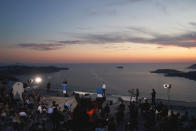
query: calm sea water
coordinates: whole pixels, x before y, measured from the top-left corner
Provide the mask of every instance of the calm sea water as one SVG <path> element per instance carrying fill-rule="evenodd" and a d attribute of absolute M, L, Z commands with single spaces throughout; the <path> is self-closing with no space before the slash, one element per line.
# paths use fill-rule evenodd
<path fill-rule="evenodd" d="M 190 80 L 184 78 L 176 77 L 165 77 L 161 74 L 150 73 L 150 71 L 158 69 L 162 69 L 166 68 L 175 69 L 183 71 L 189 71 L 185 69 L 193 63 L 173 64 L 175 63 L 165 64 L 167 63 L 161 64 L 121 64 L 116 64 L 58 64 L 58 66 L 65 67 L 69 67 L 70 70 L 61 71 L 56 73 L 48 74 L 40 74 L 43 78 L 43 82 L 42 87 L 44 87 L 49 80 L 51 82 L 52 88 L 56 88 L 61 89 L 61 85 L 62 81 L 66 79 L 69 85 L 69 89 L 74 90 L 96 92 L 96 89 L 102 85 L 100 84 L 104 81 L 107 86 L 107 93 L 119 95 L 129 95 L 127 90 L 139 88 L 140 92 L 140 96 L 148 97 L 150 98 L 152 88 L 156 89 L 157 96 L 158 98 L 167 99 L 167 89 L 163 89 L 163 84 L 168 83 L 172 85 L 170 96 L 172 100 L 192 101 L 196 101 L 196 81 Z M 120 65 L 124 66 L 124 69 L 119 69 L 115 67 Z M 23 76 L 24 80 L 34 76 Z"/>

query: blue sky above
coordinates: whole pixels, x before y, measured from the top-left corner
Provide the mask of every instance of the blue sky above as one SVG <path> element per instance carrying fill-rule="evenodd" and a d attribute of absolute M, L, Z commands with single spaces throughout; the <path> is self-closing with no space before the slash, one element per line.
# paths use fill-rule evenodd
<path fill-rule="evenodd" d="M 138 44 L 148 44 L 168 46 L 172 45 L 182 47 L 189 48 L 196 47 L 196 7 L 195 9 L 196 1 L 194 0 L 0 0 L 0 45 L 2 49 L 8 47 L 43 51 L 52 50 L 57 50 L 63 48 L 68 45 L 75 45 L 96 44 L 100 45 L 105 43 L 109 44 L 122 43 L 126 42 Z"/>
<path fill-rule="evenodd" d="M 195 26 L 194 26 L 189 23 L 196 23 L 196 1 L 192 0 L 127 0 L 59 0 L 2 0 L 0 6 L 0 13 L 1 19 L 0 23 L 1 31 L 0 29 L 1 38 L 0 43 L 3 44 L 32 43 L 48 43 L 48 41 L 74 40 L 82 37 L 80 36 L 91 34 L 98 34 L 116 33 L 124 32 L 121 34 L 128 34 L 129 36 L 140 37 L 154 37 L 149 35 L 152 32 L 156 34 L 167 35 L 173 36 L 191 32 Z"/>

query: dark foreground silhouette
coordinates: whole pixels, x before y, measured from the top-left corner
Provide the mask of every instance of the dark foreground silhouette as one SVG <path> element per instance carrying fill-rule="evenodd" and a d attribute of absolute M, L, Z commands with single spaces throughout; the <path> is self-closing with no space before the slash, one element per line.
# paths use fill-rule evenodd
<path fill-rule="evenodd" d="M 193 116 L 189 116 L 188 112 L 184 112 L 184 114 L 181 114 L 173 110 L 172 106 L 163 105 L 162 103 L 150 102 L 146 100 L 144 102 L 140 99 L 136 102 L 126 102 L 119 98 L 119 102 L 115 103 L 104 98 L 97 98 L 95 101 L 90 98 L 81 97 L 77 94 L 71 98 L 75 98 L 78 104 L 75 109 L 71 113 L 71 105 L 65 105 L 62 110 L 55 100 L 52 101 L 52 104 L 49 103 L 47 98 L 37 93 L 33 92 L 25 92 L 23 95 L 23 102 L 18 100 L 14 100 L 12 94 L 7 92 L 1 87 L 0 102 L 0 130 L 3 131 L 27 131 L 47 131 L 56 130 L 65 131 L 69 130 L 76 131 L 96 131 L 100 130 L 117 131 L 132 131 L 136 130 L 141 131 L 189 131 L 196 129 L 196 120 Z"/>

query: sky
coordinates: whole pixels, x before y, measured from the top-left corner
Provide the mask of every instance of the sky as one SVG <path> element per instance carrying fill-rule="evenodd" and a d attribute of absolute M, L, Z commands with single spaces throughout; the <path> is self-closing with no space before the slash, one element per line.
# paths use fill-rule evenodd
<path fill-rule="evenodd" d="M 0 63 L 17 62 L 28 62 L 32 63 L 36 62 L 45 63 L 47 62 L 52 63 L 66 63 L 115 62 L 131 62 L 135 63 L 156 62 L 196 62 L 196 1 L 194 0 L 0 0 Z"/>

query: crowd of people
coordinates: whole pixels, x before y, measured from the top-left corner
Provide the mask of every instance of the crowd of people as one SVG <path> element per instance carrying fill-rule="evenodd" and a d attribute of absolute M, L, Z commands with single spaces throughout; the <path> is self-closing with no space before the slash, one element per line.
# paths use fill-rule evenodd
<path fill-rule="evenodd" d="M 151 102 L 150 104 L 146 99 L 145 102 L 139 102 L 141 101 L 135 102 L 130 102 L 129 107 L 128 105 L 129 110 L 129 114 L 128 129 L 131 130 L 137 130 L 140 126 L 140 128 L 143 127 L 143 129 L 151 131 L 192 131 L 196 129 L 196 120 L 194 116 L 190 116 L 189 117 L 188 112 L 185 111 L 184 115 L 176 111 L 172 107 L 172 106 L 165 105 L 161 102 L 158 103 L 158 104 Z"/>
<path fill-rule="evenodd" d="M 104 98 L 97 97 L 96 101 L 90 98 L 81 97 L 76 93 L 74 97 L 78 103 L 75 109 L 71 113 L 71 105 L 65 103 L 63 109 L 58 105 L 55 99 L 50 103 L 46 97 L 42 96 L 38 93 L 33 92 L 24 92 L 22 100 L 14 100 L 12 92 L 7 92 L 2 87 L 0 97 L 0 131 L 26 131 L 30 130 L 34 131 L 57 130 L 68 131 L 66 130 L 79 131 L 134 131 L 138 130 L 145 131 L 191 131 L 196 129 L 196 120 L 193 116 L 189 116 L 188 112 L 181 114 L 177 112 L 170 106 L 165 105 L 162 103 L 157 103 L 155 97 L 155 89 L 152 93 L 152 100 L 145 100 L 144 102 L 139 98 L 135 101 L 126 102 L 119 98 L 119 102 L 115 103 L 111 100 L 108 100 Z M 137 92 L 138 98 L 139 96 L 139 89 Z"/>

